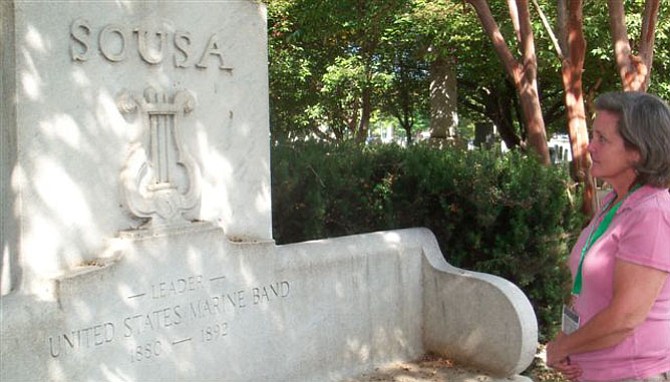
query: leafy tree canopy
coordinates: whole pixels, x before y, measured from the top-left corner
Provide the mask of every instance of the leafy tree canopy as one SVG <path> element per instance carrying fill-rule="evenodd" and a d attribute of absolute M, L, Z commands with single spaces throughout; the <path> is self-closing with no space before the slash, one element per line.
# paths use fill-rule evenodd
<path fill-rule="evenodd" d="M 430 63 L 439 58 L 447 58 L 455 68 L 458 86 L 458 114 L 462 125 L 506 119 L 524 136 L 520 123 L 517 97 L 473 10 L 464 1 L 444 0 L 268 0 L 268 13 L 270 73 L 271 125 L 274 137 L 301 138 L 315 136 L 331 140 L 362 139 L 376 120 L 394 121 L 399 128 L 404 124 L 415 130 L 428 118 Z M 607 12 L 603 12 L 604 1 L 587 1 L 584 5 L 584 32 L 587 42 L 587 52 L 583 76 L 583 86 L 588 101 L 601 92 L 620 89 L 620 82 L 615 65 Z M 548 132 L 565 132 L 566 126 L 560 70 L 561 62 L 535 7 L 531 11 L 538 61 L 538 81 L 543 113 Z M 662 1 L 657 26 L 650 91 L 670 100 L 670 4 Z M 639 40 L 644 0 L 625 1 L 627 27 L 633 50 Z M 506 41 L 512 46 L 516 39 L 505 1 L 489 3 Z M 537 4 L 554 28 L 556 24 L 556 2 L 538 0 Z"/>

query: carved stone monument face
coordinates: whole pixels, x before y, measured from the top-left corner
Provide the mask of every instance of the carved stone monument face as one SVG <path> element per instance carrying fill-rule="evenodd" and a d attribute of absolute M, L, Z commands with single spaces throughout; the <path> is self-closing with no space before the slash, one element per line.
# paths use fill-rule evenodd
<path fill-rule="evenodd" d="M 188 222 L 208 222 L 220 226 L 232 241 L 271 241 L 267 60 L 264 8 L 252 1 L 184 2 L 134 1 L 77 2 L 3 1 L 3 94 L 14 94 L 3 101 L 3 223 L 3 237 L 18 239 L 21 247 L 6 248 L 6 255 L 14 267 L 22 266 L 22 276 L 12 271 L 11 287 L 50 277 L 91 261 L 107 244 L 107 239 L 122 234 L 149 234 Z M 40 290 L 39 285 L 26 285 L 29 289 Z"/>

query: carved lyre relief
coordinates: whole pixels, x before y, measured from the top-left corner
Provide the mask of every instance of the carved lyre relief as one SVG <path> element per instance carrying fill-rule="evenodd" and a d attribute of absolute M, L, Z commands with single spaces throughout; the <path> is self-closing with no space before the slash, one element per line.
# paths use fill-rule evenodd
<path fill-rule="evenodd" d="M 188 91 L 178 91 L 171 100 L 167 94 L 149 87 L 145 91 L 143 97 L 137 97 L 125 92 L 117 99 L 117 106 L 122 113 L 133 113 L 139 109 L 142 118 L 144 141 L 149 145 L 136 144 L 133 148 L 122 174 L 122 187 L 128 208 L 135 216 L 150 219 L 142 228 L 152 229 L 190 224 L 189 220 L 184 217 L 184 213 L 196 207 L 200 199 L 200 173 L 197 165 L 184 146 L 179 123 L 183 117 L 194 109 L 195 100 Z"/>

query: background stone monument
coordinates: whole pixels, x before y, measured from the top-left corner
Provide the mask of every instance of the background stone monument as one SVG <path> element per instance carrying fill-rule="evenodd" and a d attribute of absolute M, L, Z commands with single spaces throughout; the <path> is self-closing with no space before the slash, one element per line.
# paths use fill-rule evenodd
<path fill-rule="evenodd" d="M 14 0 L 1 2 L 2 92 L 2 234 L 0 377 L 1 381 L 46 380 L 210 380 L 233 381 L 284 380 L 341 380 L 390 361 L 413 359 L 430 350 L 483 368 L 496 375 L 511 376 L 525 369 L 533 359 L 538 328 L 531 306 L 519 288 L 500 278 L 458 270 L 446 264 L 431 232 L 421 229 L 383 232 L 281 246 L 272 241 L 271 222 L 266 34 L 264 6 L 254 1 L 182 1 L 47 2 Z"/>

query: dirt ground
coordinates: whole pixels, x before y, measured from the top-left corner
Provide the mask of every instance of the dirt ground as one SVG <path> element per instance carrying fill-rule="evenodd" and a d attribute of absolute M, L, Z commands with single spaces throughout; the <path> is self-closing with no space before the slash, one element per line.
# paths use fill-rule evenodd
<path fill-rule="evenodd" d="M 427 355 L 418 360 L 411 362 L 396 363 L 377 368 L 374 372 L 366 373 L 342 382 L 378 382 L 382 381 L 397 382 L 511 382 L 533 381 L 538 382 L 567 382 L 556 373 L 545 367 L 541 354 L 541 349 L 538 349 L 538 353 L 532 365 L 525 371 L 523 376 L 515 378 L 493 378 L 477 370 L 460 366 L 449 360 L 433 355 Z"/>

